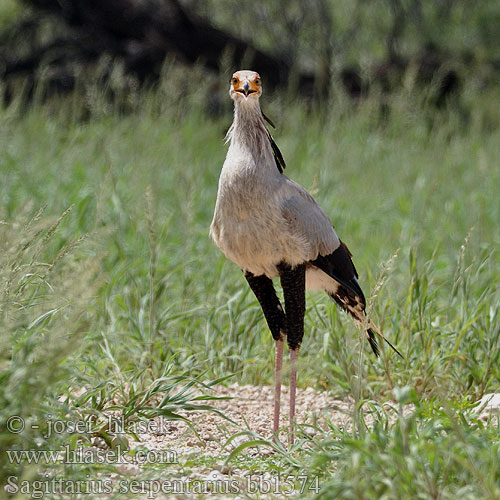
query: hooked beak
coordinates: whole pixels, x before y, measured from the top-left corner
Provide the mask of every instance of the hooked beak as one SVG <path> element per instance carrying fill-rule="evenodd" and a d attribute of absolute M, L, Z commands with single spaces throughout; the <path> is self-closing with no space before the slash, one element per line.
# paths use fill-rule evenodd
<path fill-rule="evenodd" d="M 248 80 L 245 80 L 242 86 L 238 87 L 239 88 L 234 88 L 235 92 L 236 92 L 243 94 L 247 99 L 249 95 L 257 92 L 257 88 L 256 87 L 253 83 L 249 83 Z"/>

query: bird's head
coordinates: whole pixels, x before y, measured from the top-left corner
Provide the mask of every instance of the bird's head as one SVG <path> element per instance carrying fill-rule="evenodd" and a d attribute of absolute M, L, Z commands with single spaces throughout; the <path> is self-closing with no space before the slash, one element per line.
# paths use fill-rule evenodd
<path fill-rule="evenodd" d="M 239 70 L 232 75 L 230 82 L 230 88 L 229 93 L 232 99 L 236 102 L 257 102 L 262 92 L 261 79 L 258 73 L 248 70 Z"/>

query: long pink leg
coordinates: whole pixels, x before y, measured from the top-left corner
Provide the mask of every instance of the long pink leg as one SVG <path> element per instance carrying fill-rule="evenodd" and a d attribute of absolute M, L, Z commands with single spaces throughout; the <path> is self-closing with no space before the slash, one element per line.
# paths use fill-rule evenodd
<path fill-rule="evenodd" d="M 273 440 L 276 441 L 280 425 L 280 409 L 281 387 L 281 375 L 283 356 L 283 349 L 284 341 L 282 337 L 280 340 L 276 341 L 275 358 L 275 377 L 274 400 L 273 432 L 274 434 Z"/>
<path fill-rule="evenodd" d="M 290 375 L 290 436 L 289 440 L 291 446 L 294 442 L 294 424 L 295 410 L 296 388 L 296 379 L 297 369 L 296 362 L 298 357 L 299 347 L 290 351 L 291 370 Z"/>

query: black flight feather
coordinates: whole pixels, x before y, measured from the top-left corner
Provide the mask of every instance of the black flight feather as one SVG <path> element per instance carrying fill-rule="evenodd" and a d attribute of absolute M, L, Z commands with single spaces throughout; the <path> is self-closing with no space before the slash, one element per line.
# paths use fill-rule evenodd
<path fill-rule="evenodd" d="M 357 280 L 358 274 L 356 269 L 351 259 L 351 255 L 346 245 L 342 241 L 340 245 L 335 251 L 328 255 L 324 256 L 320 255 L 311 263 L 320 269 L 339 283 L 355 296 L 359 297 L 361 303 L 365 306 L 365 299 L 361 288 Z"/>

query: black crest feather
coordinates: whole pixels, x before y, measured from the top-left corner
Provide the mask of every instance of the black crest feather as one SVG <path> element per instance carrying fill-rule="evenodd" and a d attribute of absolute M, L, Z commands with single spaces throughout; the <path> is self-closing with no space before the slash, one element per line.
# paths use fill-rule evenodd
<path fill-rule="evenodd" d="M 268 130 L 268 136 L 273 153 L 275 159 L 276 165 L 280 173 L 283 173 L 283 171 L 286 167 L 286 164 L 284 160 L 283 156 L 276 143 Z M 265 121 L 270 124 L 274 129 L 275 127 L 274 123 L 262 112 L 262 115 Z"/>

